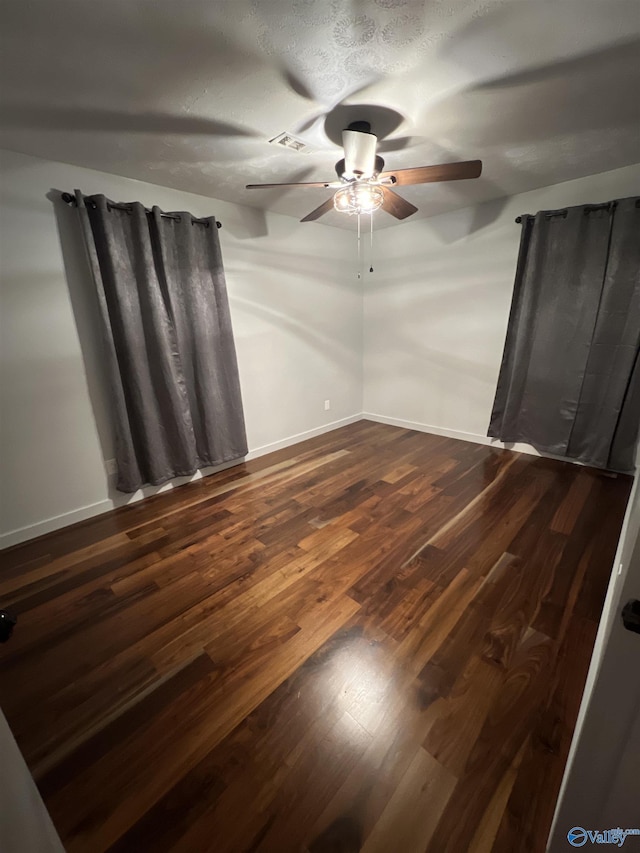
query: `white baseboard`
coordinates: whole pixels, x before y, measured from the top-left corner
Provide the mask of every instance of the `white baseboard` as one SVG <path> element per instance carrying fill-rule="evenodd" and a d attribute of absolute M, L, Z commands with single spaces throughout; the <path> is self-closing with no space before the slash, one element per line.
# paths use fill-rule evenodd
<path fill-rule="evenodd" d="M 159 486 L 149 486 L 130 495 L 123 494 L 115 499 L 108 498 L 8 532 L 0 535 L 0 550 L 27 541 L 109 511 L 115 508 L 133 503 L 155 494 L 169 491 L 176 487 L 222 471 L 239 463 L 235 460 L 219 466 L 203 469 L 188 477 L 181 477 Z M 244 461 L 254 459 L 361 420 L 363 416 L 358 413 L 282 439 L 249 451 Z"/>
<path fill-rule="evenodd" d="M 541 457 L 553 459 L 582 466 L 581 462 L 567 457 L 563 457 L 541 452 L 532 446 L 525 443 L 505 443 L 485 435 L 477 434 L 410 421 L 367 412 L 363 412 L 362 418 L 385 424 L 466 441 Z"/>
<path fill-rule="evenodd" d="M 0 535 L 0 549 L 7 548 L 71 525 L 113 509 L 113 502 L 108 498 L 47 519 L 8 532 Z"/>
<path fill-rule="evenodd" d="M 361 412 L 350 416 L 334 421 L 316 428 L 299 433 L 278 441 L 262 446 L 250 451 L 245 459 L 250 460 L 287 447 L 334 430 L 358 421 L 362 420 L 364 416 Z"/>
<path fill-rule="evenodd" d="M 362 418 L 380 423 L 452 438 L 477 443 L 489 445 L 494 442 L 487 436 L 455 430 L 397 418 L 368 412 L 363 412 Z"/>

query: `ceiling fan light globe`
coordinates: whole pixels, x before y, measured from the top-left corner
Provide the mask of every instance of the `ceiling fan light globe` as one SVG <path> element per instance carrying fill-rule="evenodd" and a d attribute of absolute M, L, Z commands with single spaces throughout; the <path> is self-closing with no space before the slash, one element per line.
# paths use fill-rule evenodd
<path fill-rule="evenodd" d="M 374 184 L 363 181 L 350 184 L 338 190 L 334 196 L 334 208 L 340 212 L 345 212 L 349 214 L 369 214 L 381 207 L 384 201 L 384 193 L 382 189 Z"/>
<path fill-rule="evenodd" d="M 334 208 L 341 212 L 349 212 L 350 203 L 345 191 L 349 188 L 341 188 L 335 193 L 334 198 Z"/>
<path fill-rule="evenodd" d="M 355 188 L 358 205 L 361 212 L 368 213 L 372 213 L 382 205 L 384 198 L 383 191 L 374 185 L 366 184 L 360 184 Z"/>

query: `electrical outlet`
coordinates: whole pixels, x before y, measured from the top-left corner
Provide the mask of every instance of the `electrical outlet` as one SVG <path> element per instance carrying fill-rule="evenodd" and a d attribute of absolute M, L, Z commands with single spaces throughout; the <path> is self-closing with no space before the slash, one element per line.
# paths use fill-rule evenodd
<path fill-rule="evenodd" d="M 326 411 L 330 410 L 330 400 L 325 400 L 324 403 L 324 410 Z"/>
<path fill-rule="evenodd" d="M 109 459 L 104 461 L 105 469 L 107 475 L 112 476 L 117 473 L 117 465 L 115 459 Z"/>

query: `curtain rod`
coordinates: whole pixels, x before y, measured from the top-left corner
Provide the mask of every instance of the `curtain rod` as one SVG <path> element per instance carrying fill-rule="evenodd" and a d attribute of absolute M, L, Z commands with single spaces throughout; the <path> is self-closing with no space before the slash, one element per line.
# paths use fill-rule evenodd
<path fill-rule="evenodd" d="M 62 200 L 66 203 L 72 205 L 76 205 L 76 200 L 75 196 L 68 192 L 61 193 Z M 131 211 L 131 204 L 121 204 L 112 202 L 108 202 L 108 207 L 122 210 Z M 180 221 L 181 218 L 179 214 L 173 214 L 161 212 L 161 217 Z M 200 224 L 208 226 L 210 222 L 192 217 L 192 224 Z M 216 220 L 216 225 L 218 229 L 222 228 L 222 223 Z M 144 208 L 147 213 L 153 212 L 149 208 Z"/>
<path fill-rule="evenodd" d="M 619 200 L 613 200 L 608 202 L 597 204 L 587 204 L 582 206 L 585 214 L 590 212 L 607 208 L 616 208 Z M 547 218 L 555 216 L 566 216 L 569 208 L 565 208 L 563 209 L 546 211 L 545 214 Z M 524 218 L 535 218 L 534 214 L 524 214 L 515 218 L 515 223 L 521 224 Z M 635 208 L 640 208 L 640 198 L 635 203 Z"/>

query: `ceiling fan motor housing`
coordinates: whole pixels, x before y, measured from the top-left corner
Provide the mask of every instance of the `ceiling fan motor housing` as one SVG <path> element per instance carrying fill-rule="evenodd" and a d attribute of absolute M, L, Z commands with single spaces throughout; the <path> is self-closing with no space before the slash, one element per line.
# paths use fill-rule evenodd
<path fill-rule="evenodd" d="M 370 132 L 370 126 L 365 122 L 355 122 L 342 132 L 342 138 L 345 155 L 345 162 L 344 177 L 348 180 L 355 178 L 368 178 L 373 177 L 376 167 L 376 151 L 377 137 Z"/>
<path fill-rule="evenodd" d="M 348 175 L 346 171 L 346 165 L 344 157 L 336 163 L 335 168 L 336 174 L 340 179 L 344 178 L 348 180 L 352 180 L 357 177 L 360 178 L 361 176 Z M 375 156 L 373 175 L 374 178 L 384 170 L 385 162 L 383 158 L 379 156 Z"/>

